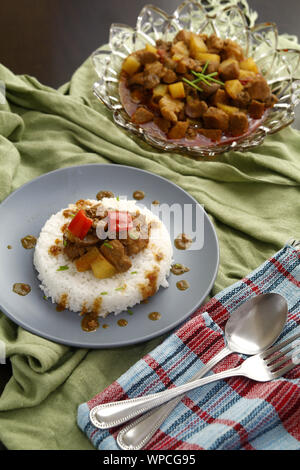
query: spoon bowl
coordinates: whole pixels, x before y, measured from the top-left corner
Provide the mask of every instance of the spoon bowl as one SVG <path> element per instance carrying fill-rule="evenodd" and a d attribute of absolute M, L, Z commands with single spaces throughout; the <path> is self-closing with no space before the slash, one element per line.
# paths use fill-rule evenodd
<path fill-rule="evenodd" d="M 248 355 L 252 355 L 260 353 L 272 345 L 280 335 L 286 322 L 288 307 L 286 299 L 279 294 L 272 293 L 262 294 L 248 300 L 233 312 L 226 324 L 225 333 L 228 348 L 232 351 Z"/>

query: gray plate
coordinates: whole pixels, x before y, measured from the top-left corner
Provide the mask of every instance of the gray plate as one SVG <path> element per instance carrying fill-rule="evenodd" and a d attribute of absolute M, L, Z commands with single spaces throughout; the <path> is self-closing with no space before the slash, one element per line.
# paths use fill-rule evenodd
<path fill-rule="evenodd" d="M 211 289 L 217 274 L 219 259 L 219 250 L 217 236 L 210 220 L 200 205 L 187 193 L 176 185 L 163 178 L 148 172 L 121 165 L 90 165 L 64 168 L 44 175 L 26 184 L 9 196 L 0 206 L 0 219 L 6 222 L 1 226 L 0 245 L 0 283 L 1 287 L 0 304 L 2 311 L 14 322 L 33 333 L 56 342 L 78 347 L 99 348 L 118 347 L 145 341 L 167 332 L 174 328 L 190 315 L 203 301 Z M 196 250 L 181 251 L 174 248 L 174 261 L 188 266 L 191 270 L 182 276 L 169 275 L 169 289 L 160 288 L 158 292 L 148 303 L 134 306 L 132 316 L 126 312 L 100 320 L 100 329 L 89 334 L 81 329 L 81 317 L 72 311 L 56 312 L 56 306 L 49 301 L 44 300 L 33 264 L 33 250 L 25 250 L 20 243 L 21 238 L 29 234 L 38 237 L 42 227 L 49 217 L 69 204 L 85 198 L 95 199 L 98 190 L 112 190 L 115 195 L 127 195 L 128 199 L 132 199 L 132 193 L 139 188 L 145 192 L 145 199 L 140 202 L 150 209 L 152 200 L 158 200 L 162 203 L 175 204 L 192 204 L 194 213 L 203 214 L 204 236 L 204 244 L 202 249 Z M 32 289 L 29 295 L 22 297 L 12 292 L 12 285 L 17 282 L 29 283 Z M 176 286 L 176 281 L 186 279 L 191 287 L 185 291 L 179 291 Z M 175 217 L 172 238 L 183 231 L 180 221 Z M 153 311 L 161 312 L 161 319 L 154 321 L 149 320 L 148 314 Z M 117 320 L 123 318 L 129 322 L 126 327 L 118 327 Z M 101 328 L 104 323 L 110 326 L 106 329 Z M 7 249 L 8 244 L 13 249 Z"/>

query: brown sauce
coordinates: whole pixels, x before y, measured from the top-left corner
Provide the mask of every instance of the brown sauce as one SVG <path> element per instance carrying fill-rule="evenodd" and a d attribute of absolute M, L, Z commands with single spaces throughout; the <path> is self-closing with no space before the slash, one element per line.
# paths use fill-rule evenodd
<path fill-rule="evenodd" d="M 182 291 L 183 291 L 189 288 L 190 287 L 188 282 L 185 280 L 181 280 L 176 283 L 177 288 Z"/>
<path fill-rule="evenodd" d="M 156 200 L 154 200 L 153 202 L 152 200 L 152 205 L 160 205 L 160 201 Z"/>
<path fill-rule="evenodd" d="M 99 191 L 96 196 L 97 200 L 102 200 L 104 198 L 112 198 L 116 197 L 113 195 L 115 194 L 110 191 Z"/>
<path fill-rule="evenodd" d="M 23 283 L 14 283 L 12 291 L 21 296 L 25 296 L 27 295 L 31 292 L 31 288 L 30 285 Z"/>
<path fill-rule="evenodd" d="M 164 255 L 160 252 L 158 253 L 156 253 L 155 256 L 156 261 L 160 262 L 162 259 L 163 261 Z"/>
<path fill-rule="evenodd" d="M 128 325 L 128 321 L 124 319 L 121 319 L 117 321 L 117 323 L 120 327 L 124 327 Z"/>
<path fill-rule="evenodd" d="M 88 313 L 86 313 L 83 317 L 81 323 L 82 330 L 88 332 L 92 332 L 98 329 L 99 327 L 98 315 L 96 313 L 92 312 Z"/>
<path fill-rule="evenodd" d="M 140 190 L 136 190 L 133 194 L 133 198 L 137 200 L 141 200 L 144 199 L 145 195 L 145 193 L 144 192 Z"/>
<path fill-rule="evenodd" d="M 69 225 L 69 223 L 64 224 L 61 228 L 61 232 L 64 233 L 65 233 L 65 232 L 67 229 Z"/>
<path fill-rule="evenodd" d="M 60 247 L 56 245 L 53 245 L 49 248 L 48 253 L 52 256 L 56 256 L 62 252 L 62 247 Z"/>
<path fill-rule="evenodd" d="M 144 300 L 152 296 L 156 293 L 157 287 L 157 282 L 159 270 L 160 269 L 156 268 L 154 270 L 150 272 L 145 276 L 148 281 L 148 283 L 146 284 L 140 285 L 140 289 Z"/>
<path fill-rule="evenodd" d="M 31 235 L 28 235 L 21 239 L 21 243 L 24 249 L 30 249 L 34 248 L 37 242 L 37 238 Z"/>
<path fill-rule="evenodd" d="M 105 329 L 109 328 L 109 325 L 108 324 L 104 324 L 103 323 L 102 328 Z"/>
<path fill-rule="evenodd" d="M 156 321 L 160 319 L 161 318 L 161 314 L 158 312 L 151 312 L 150 314 L 149 312 L 148 318 L 153 321 Z"/>
<path fill-rule="evenodd" d="M 87 207 L 85 206 L 90 206 L 94 203 L 91 203 L 90 201 L 82 199 L 78 200 L 75 204 L 77 206 L 78 210 L 84 209 Z"/>
<path fill-rule="evenodd" d="M 81 313 L 80 311 L 80 316 L 83 316 L 87 314 L 88 312 L 88 310 L 85 303 L 83 303 Z"/>
<path fill-rule="evenodd" d="M 172 265 L 170 271 L 175 275 L 181 275 L 185 273 L 190 271 L 191 270 L 187 267 L 186 267 L 179 263 L 176 263 Z"/>
<path fill-rule="evenodd" d="M 69 209 L 67 209 L 63 211 L 63 216 L 66 218 L 70 218 L 74 216 L 75 214 L 75 212 Z"/>
<path fill-rule="evenodd" d="M 101 307 L 102 301 L 102 297 L 99 297 L 95 298 L 95 299 L 93 303 L 92 309 L 92 313 L 97 314 L 95 315 L 99 315 L 99 314 Z"/>
<path fill-rule="evenodd" d="M 186 250 L 190 247 L 192 243 L 192 239 L 187 235 L 185 233 L 181 233 L 183 234 L 178 235 L 175 240 L 174 243 L 175 247 L 180 250 Z"/>
<path fill-rule="evenodd" d="M 7 249 L 11 250 L 13 248 L 11 247 L 13 246 L 9 245 L 8 244 Z"/>
<path fill-rule="evenodd" d="M 56 311 L 60 312 L 64 311 L 67 307 L 68 298 L 68 294 L 65 293 L 61 295 L 59 303 L 57 304 Z"/>

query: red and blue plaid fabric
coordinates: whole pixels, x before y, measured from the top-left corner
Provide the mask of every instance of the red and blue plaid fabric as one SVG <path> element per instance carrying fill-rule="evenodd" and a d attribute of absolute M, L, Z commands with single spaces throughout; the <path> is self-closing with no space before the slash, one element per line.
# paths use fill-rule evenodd
<path fill-rule="evenodd" d="M 106 402 L 120 400 L 157 392 L 169 387 L 185 383 L 224 346 L 224 328 L 230 313 L 246 300 L 260 293 L 275 292 L 284 296 L 288 300 L 289 311 L 287 323 L 279 341 L 300 331 L 300 251 L 288 243 L 285 247 L 248 276 L 223 291 L 194 313 L 192 318 L 171 335 L 158 347 L 139 361 L 109 387 L 89 401 L 79 406 L 78 413 L 78 425 L 98 450 L 118 450 L 116 438 L 121 427 L 105 430 L 99 430 L 92 425 L 89 419 L 89 411 L 95 406 Z M 297 366 L 284 377 L 267 383 L 256 382 L 245 378 L 236 377 L 208 384 L 188 393 L 155 434 L 145 448 L 149 450 L 208 450 L 242 449 L 283 450 L 300 449 L 300 366 Z M 232 354 L 221 362 L 213 369 L 213 373 L 236 366 L 244 359 L 242 355 Z"/>

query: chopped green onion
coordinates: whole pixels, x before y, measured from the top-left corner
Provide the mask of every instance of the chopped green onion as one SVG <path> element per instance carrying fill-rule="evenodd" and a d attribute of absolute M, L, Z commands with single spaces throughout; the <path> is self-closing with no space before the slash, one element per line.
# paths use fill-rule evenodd
<path fill-rule="evenodd" d="M 181 264 L 177 263 L 173 266 L 175 266 L 175 268 L 180 268 L 181 266 Z"/>
<path fill-rule="evenodd" d="M 45 294 L 43 297 L 44 300 L 47 300 L 47 296 Z"/>
<path fill-rule="evenodd" d="M 127 310 L 127 311 L 129 315 L 133 315 L 133 311 L 130 309 Z"/>
<path fill-rule="evenodd" d="M 132 271 L 131 273 L 132 275 L 137 273 L 137 271 Z"/>
<path fill-rule="evenodd" d="M 192 74 L 198 78 L 192 82 L 189 83 L 190 85 L 193 84 L 193 86 L 201 81 L 203 81 L 206 85 L 211 86 L 211 82 L 217 83 L 221 85 L 223 85 L 225 84 L 221 81 L 213 78 L 216 74 L 217 76 L 217 72 L 214 72 L 210 74 L 204 75 L 203 71 L 205 71 L 206 70 L 205 66 L 202 72 L 196 72 L 192 70 Z M 187 79 L 183 78 L 184 81 L 187 81 L 185 80 Z"/>
<path fill-rule="evenodd" d="M 121 201 L 120 200 L 119 196 L 116 197 L 117 201 Z"/>
<path fill-rule="evenodd" d="M 210 80 L 220 85 L 225 85 L 224 82 L 221 81 L 213 78 L 210 78 Z"/>
<path fill-rule="evenodd" d="M 183 77 L 182 80 L 188 84 L 193 87 L 197 90 L 201 92 L 204 91 L 196 85 L 194 83 Z"/>
<path fill-rule="evenodd" d="M 70 269 L 69 268 L 69 266 L 65 266 L 67 265 L 63 266 L 61 266 L 56 270 L 58 271 L 62 271 Z"/>
<path fill-rule="evenodd" d="M 67 244 L 67 240 L 64 240 L 63 243 L 63 244 L 66 248 Z"/>
<path fill-rule="evenodd" d="M 207 61 L 204 66 L 202 70 L 203 75 L 206 70 L 209 64 L 209 61 Z"/>
<path fill-rule="evenodd" d="M 107 295 L 109 293 L 107 292 L 101 292 L 100 296 L 101 295 Z"/>
<path fill-rule="evenodd" d="M 110 243 L 106 242 L 105 243 L 104 241 L 103 246 L 109 247 L 107 248 L 113 249 L 113 247 Z"/>
<path fill-rule="evenodd" d="M 125 289 L 125 286 L 121 286 L 123 287 L 116 288 L 115 291 L 120 291 Z"/>

